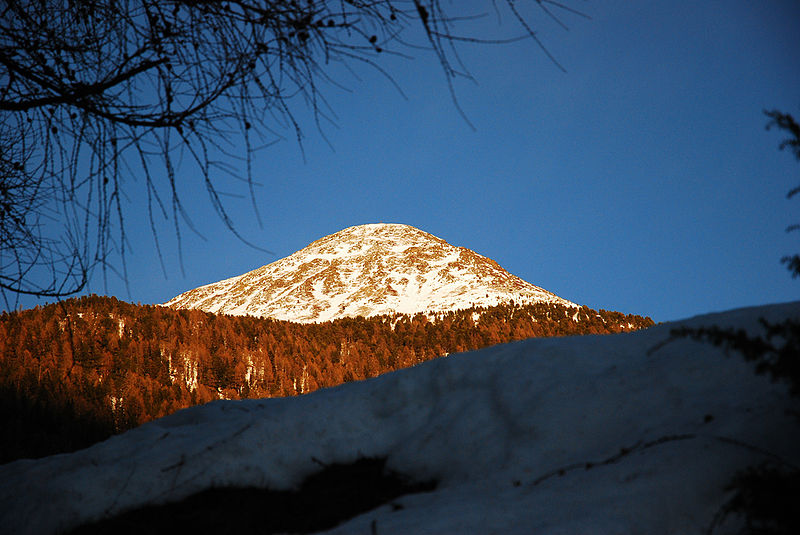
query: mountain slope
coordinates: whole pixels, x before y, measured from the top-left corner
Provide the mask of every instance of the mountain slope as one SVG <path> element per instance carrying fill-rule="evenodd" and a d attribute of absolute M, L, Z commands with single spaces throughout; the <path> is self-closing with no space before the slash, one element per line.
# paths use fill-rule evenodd
<path fill-rule="evenodd" d="M 299 322 L 320 322 L 346 317 L 402 313 L 441 312 L 479 306 L 493 306 L 504 302 L 529 303 L 545 302 L 576 306 L 572 303 L 507 272 L 497 263 L 466 248 L 453 246 L 441 239 L 408 225 L 394 224 L 370 224 L 351 227 L 320 239 L 292 255 L 242 275 L 194 289 L 177 296 L 164 305 L 176 308 L 197 308 L 207 312 L 268 317 Z"/>
<path fill-rule="evenodd" d="M 730 496 L 725 487 L 739 470 L 777 459 L 797 466 L 799 428 L 790 411 L 798 409 L 798 401 L 789 397 L 786 386 L 754 373 L 753 366 L 737 354 L 686 338 L 667 342 L 674 327 L 720 325 L 763 335 L 759 317 L 774 323 L 800 318 L 800 302 L 703 316 L 630 334 L 526 340 L 435 360 L 404 370 L 294 398 L 217 402 L 181 411 L 77 453 L 0 465 L 0 524 L 8 533 L 57 533 L 143 505 L 177 501 L 210 488 L 243 487 L 294 490 L 312 473 L 360 458 L 387 458 L 387 468 L 419 481 L 438 480 L 433 492 L 404 496 L 350 519 L 327 534 L 378 533 L 382 535 L 420 533 L 590 534 L 635 533 L 667 535 L 711 533 L 709 526 Z M 220 518 L 264 514 L 261 507 L 236 508 L 229 505 L 215 513 Z M 739 526 L 725 522 L 713 534 L 736 533 Z M 203 530 L 203 526 L 184 525 L 183 530 Z"/>
<path fill-rule="evenodd" d="M 139 306 L 108 297 L 84 296 L 37 308 L 0 315 L 0 428 L 10 440 L 0 440 L 0 462 L 73 451 L 186 407 L 218 399 L 278 397 L 295 395 L 370 377 L 447 355 L 515 340 L 536 337 L 619 333 L 653 326 L 651 318 L 547 303 L 464 309 L 429 318 L 423 315 L 390 317 L 350 318 L 320 323 L 296 323 L 249 316 L 214 315 L 197 310 L 175 310 L 160 306 Z"/>

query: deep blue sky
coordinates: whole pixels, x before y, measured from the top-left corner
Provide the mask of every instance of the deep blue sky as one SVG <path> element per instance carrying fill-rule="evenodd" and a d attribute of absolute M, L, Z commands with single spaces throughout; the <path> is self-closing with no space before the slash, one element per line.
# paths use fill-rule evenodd
<path fill-rule="evenodd" d="M 188 166 L 178 171 L 189 186 L 184 200 L 207 241 L 183 233 L 185 277 L 174 252 L 165 257 L 168 277 L 164 278 L 136 194 L 131 194 L 127 229 L 133 250 L 128 260 L 129 289 L 111 274 L 106 288 L 98 275 L 89 290 L 140 303 L 160 303 L 185 290 L 242 273 L 291 254 L 316 239 L 352 225 L 376 222 L 406 223 L 495 259 L 510 272 L 575 302 L 593 307 L 643 314 L 661 322 L 715 310 L 800 299 L 800 281 L 791 279 L 779 257 L 800 250 L 800 233 L 786 234 L 785 227 L 800 220 L 800 199 L 786 200 L 785 193 L 800 182 L 800 163 L 777 149 L 782 134 L 766 130 L 763 109 L 777 108 L 800 116 L 800 3 L 792 0 L 677 2 L 673 0 L 569 2 L 591 16 L 590 20 L 563 13 L 568 32 L 540 14 L 531 19 L 542 41 L 568 72 L 559 71 L 531 41 L 502 46 L 464 45 L 459 52 L 475 81 L 459 80 L 454 89 L 474 131 L 456 111 L 436 59 L 420 51 L 413 60 L 381 57 L 406 97 L 377 72 L 359 68 L 358 79 L 343 71 L 333 71 L 350 92 L 331 86 L 323 90 L 337 116 L 335 125 L 322 126 L 331 148 L 310 122 L 304 122 L 303 152 L 289 131 L 284 141 L 261 152 L 255 161 L 255 176 L 263 185 L 255 194 L 264 224 L 260 229 L 248 200 L 230 202 L 236 224 L 246 238 L 274 252 L 272 256 L 237 242 L 214 215 L 195 170 Z M 490 2 L 456 2 L 491 15 L 470 29 L 490 28 L 491 36 L 519 34 L 511 18 L 497 19 Z M 174 251 L 175 239 L 165 226 L 161 246 Z"/>

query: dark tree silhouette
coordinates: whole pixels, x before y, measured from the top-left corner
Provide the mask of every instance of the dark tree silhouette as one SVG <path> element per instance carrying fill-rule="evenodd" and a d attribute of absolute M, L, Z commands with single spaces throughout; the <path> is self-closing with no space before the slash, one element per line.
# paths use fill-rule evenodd
<path fill-rule="evenodd" d="M 330 120 L 322 89 L 333 84 L 331 64 L 368 65 L 389 76 L 379 64 L 382 55 L 424 50 L 438 59 L 455 106 L 454 79 L 468 75 L 458 59 L 457 46 L 462 41 L 490 44 L 529 38 L 560 68 L 533 31 L 533 19 L 545 15 L 563 26 L 558 14 L 581 14 L 558 1 L 486 2 L 488 11 L 505 10 L 516 23 L 519 35 L 500 40 L 456 34 L 457 22 L 474 16 L 456 3 L 445 6 L 438 0 L 228 0 L 224 1 L 152 0 L 120 1 L 104 0 L 4 0 L 0 2 L 0 286 L 8 306 L 8 296 L 23 293 L 58 297 L 81 291 L 97 266 L 125 277 L 126 240 L 124 200 L 126 179 L 135 176 L 148 201 L 135 218 L 148 220 L 156 239 L 157 255 L 162 257 L 154 222 L 159 218 L 172 219 L 179 246 L 182 229 L 195 229 L 181 199 L 176 169 L 180 161 L 194 163 L 211 203 L 224 224 L 241 239 L 221 199 L 217 184 L 234 179 L 244 180 L 253 197 L 254 181 L 250 166 L 252 153 L 290 130 L 300 141 L 304 135 L 294 110 L 310 109 L 317 127 Z M 418 27 L 427 40 L 423 48 L 405 40 L 411 28 Z M 241 170 L 231 168 L 233 162 L 243 162 Z"/>
<path fill-rule="evenodd" d="M 780 150 L 787 149 L 794 154 L 796 159 L 800 160 L 800 127 L 792 115 L 775 110 L 763 112 L 771 119 L 767 125 L 767 129 L 776 127 L 789 135 L 779 145 Z M 786 264 L 793 278 L 800 277 L 800 255 L 795 254 L 786 256 L 781 259 L 784 264 Z M 787 198 L 791 198 L 800 192 L 800 184 L 790 190 L 787 194 Z M 790 225 L 787 229 L 787 232 L 800 230 L 800 223 Z"/>
<path fill-rule="evenodd" d="M 737 532 L 746 535 L 774 535 L 799 532 L 800 520 L 795 505 L 800 499 L 800 468 L 776 456 L 773 460 L 738 472 L 725 489 L 733 494 L 718 511 L 707 531 L 711 535 L 722 525 L 728 516 L 740 515 L 745 525 Z M 671 330 L 671 339 L 688 337 L 740 353 L 746 361 L 754 362 L 756 374 L 768 374 L 773 380 L 788 383 L 790 396 L 800 397 L 800 323 L 795 319 L 787 319 L 779 323 L 771 323 L 761 318 L 763 336 L 749 333 L 745 330 L 712 326 L 695 328 L 685 327 Z M 788 149 L 800 161 L 800 126 L 791 115 L 777 110 L 763 111 L 769 119 L 766 129 L 776 127 L 789 135 L 779 145 L 779 150 Z M 794 278 L 800 276 L 800 255 L 796 254 L 781 258 Z M 800 184 L 789 191 L 786 197 L 791 198 L 800 192 Z M 787 232 L 800 230 L 800 223 L 788 226 Z"/>

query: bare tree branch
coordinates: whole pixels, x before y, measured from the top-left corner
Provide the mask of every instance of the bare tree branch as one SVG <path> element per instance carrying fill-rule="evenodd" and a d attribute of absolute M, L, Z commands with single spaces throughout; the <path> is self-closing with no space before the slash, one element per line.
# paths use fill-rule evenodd
<path fill-rule="evenodd" d="M 132 177 L 141 177 L 148 204 L 147 217 L 163 269 L 163 255 L 156 231 L 158 218 L 171 219 L 179 246 L 183 227 L 194 228 L 180 198 L 175 154 L 183 153 L 199 171 L 213 208 L 225 226 L 243 241 L 224 205 L 217 185 L 232 176 L 221 171 L 215 160 L 231 153 L 222 140 L 241 150 L 245 182 L 256 212 L 252 159 L 255 151 L 281 137 L 280 130 L 292 130 L 302 149 L 303 132 L 294 110 L 310 109 L 317 130 L 334 115 L 323 95 L 326 89 L 340 85 L 330 66 L 364 64 L 392 78 L 380 64 L 381 57 L 418 49 L 418 44 L 404 38 L 415 29 L 441 66 L 454 106 L 469 124 L 456 99 L 455 79 L 469 76 L 459 59 L 456 43 L 515 43 L 521 36 L 506 37 L 457 35 L 454 27 L 473 16 L 453 17 L 457 4 L 444 5 L 440 0 L 128 0 L 0 0 L 0 287 L 5 299 L 16 293 L 59 297 L 83 290 L 96 267 L 126 276 L 125 192 Z M 487 8 L 506 8 L 524 38 L 532 39 L 558 68 L 562 68 L 533 31 L 533 20 L 519 10 L 521 1 L 487 2 Z M 575 16 L 583 13 L 558 2 L 528 0 L 532 12 L 563 24 L 548 8 L 547 4 Z"/>

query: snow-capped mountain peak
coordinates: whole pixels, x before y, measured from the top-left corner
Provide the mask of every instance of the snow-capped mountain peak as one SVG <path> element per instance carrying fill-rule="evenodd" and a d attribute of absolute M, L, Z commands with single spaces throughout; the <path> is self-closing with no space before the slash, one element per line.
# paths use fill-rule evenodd
<path fill-rule="evenodd" d="M 164 304 L 176 308 L 196 308 L 215 313 L 258 316 L 302 322 L 318 322 L 353 316 L 369 316 L 398 313 L 441 312 L 479 306 L 492 306 L 512 300 L 517 303 L 553 302 L 572 306 L 576 305 L 505 271 L 498 263 L 464 247 L 456 247 L 437 237 L 408 225 L 379 223 L 354 226 L 324 237 L 289 256 L 244 274 L 183 293 Z"/>

